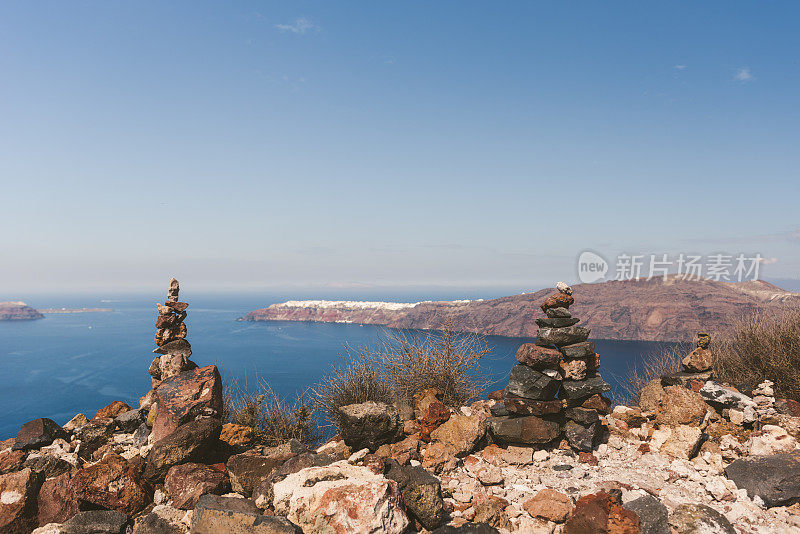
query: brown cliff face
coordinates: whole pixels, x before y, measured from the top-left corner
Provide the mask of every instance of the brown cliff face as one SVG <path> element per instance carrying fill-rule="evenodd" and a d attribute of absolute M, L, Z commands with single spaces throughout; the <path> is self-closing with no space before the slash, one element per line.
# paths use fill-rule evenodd
<path fill-rule="evenodd" d="M 40 319 L 44 317 L 40 312 L 22 302 L 0 302 L 0 321 L 25 320 L 31 320 Z"/>
<path fill-rule="evenodd" d="M 593 338 L 604 339 L 658 341 L 688 341 L 700 330 L 714 332 L 732 326 L 738 319 L 756 311 L 777 310 L 800 305 L 800 294 L 789 292 L 763 281 L 732 283 L 703 280 L 684 280 L 672 276 L 667 279 L 612 281 L 596 284 L 581 284 L 573 286 L 576 303 L 569 309 L 573 316 L 582 318 L 581 325 L 591 328 Z M 448 319 L 456 330 L 513 337 L 535 337 L 537 329 L 534 319 L 541 316 L 539 305 L 555 289 L 549 288 L 535 292 L 482 301 L 456 302 L 425 302 L 398 308 L 364 306 L 365 303 L 325 303 L 321 300 L 315 305 L 310 302 L 278 304 L 248 313 L 243 319 L 251 321 L 283 320 L 296 321 L 343 322 L 382 325 L 394 328 L 437 329 Z"/>

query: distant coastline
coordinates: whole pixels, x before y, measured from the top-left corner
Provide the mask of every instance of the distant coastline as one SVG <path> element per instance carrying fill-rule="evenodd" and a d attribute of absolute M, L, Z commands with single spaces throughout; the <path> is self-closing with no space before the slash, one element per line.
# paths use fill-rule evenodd
<path fill-rule="evenodd" d="M 113 308 L 46 308 L 38 310 L 41 313 L 46 315 L 55 314 L 65 314 L 88 313 L 97 313 L 114 312 Z"/>

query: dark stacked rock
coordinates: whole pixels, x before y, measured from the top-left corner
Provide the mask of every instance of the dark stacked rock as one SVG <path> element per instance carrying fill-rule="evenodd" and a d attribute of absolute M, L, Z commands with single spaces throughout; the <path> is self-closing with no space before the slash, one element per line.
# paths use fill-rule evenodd
<path fill-rule="evenodd" d="M 713 378 L 712 370 L 713 356 L 709 348 L 711 340 L 709 334 L 702 332 L 697 334 L 697 343 L 696 348 L 682 359 L 682 371 L 672 373 L 662 376 L 661 381 L 663 387 L 678 385 L 687 387 L 695 391 L 699 391 L 705 383 Z"/>
<path fill-rule="evenodd" d="M 164 380 L 180 373 L 198 367 L 188 359 L 192 355 L 190 343 L 186 340 L 187 330 L 185 320 L 187 313 L 188 303 L 179 301 L 179 282 L 174 277 L 170 281 L 166 303 L 157 305 L 158 315 L 156 322 L 156 332 L 154 340 L 157 347 L 153 352 L 160 355 L 155 357 L 149 369 L 154 388 Z"/>
<path fill-rule="evenodd" d="M 574 302 L 571 288 L 560 281 L 557 285 L 558 292 L 547 298 L 541 306 L 546 317 L 536 319 L 539 328 L 536 344 L 522 344 L 517 353 L 518 364 L 512 369 L 508 385 L 503 393 L 503 403 L 495 405 L 489 426 L 495 439 L 501 442 L 512 443 L 543 444 L 554 440 L 563 434 L 573 448 L 587 452 L 597 444 L 601 430 L 599 413 L 608 413 L 610 403 L 601 396 L 611 388 L 598 373 L 599 357 L 594 351 L 594 344 L 588 341 L 590 329 L 576 325 L 580 320 L 571 316 L 569 308 Z"/>

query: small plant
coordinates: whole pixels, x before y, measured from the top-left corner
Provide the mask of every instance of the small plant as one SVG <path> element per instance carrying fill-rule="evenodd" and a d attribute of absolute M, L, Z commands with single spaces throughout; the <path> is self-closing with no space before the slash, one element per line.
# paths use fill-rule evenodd
<path fill-rule="evenodd" d="M 776 396 L 800 401 L 800 309 L 792 308 L 783 311 L 762 313 L 747 316 L 734 325 L 730 330 L 712 335 L 711 348 L 714 358 L 713 368 L 715 379 L 737 386 L 755 387 L 766 378 L 775 382 Z"/>
<path fill-rule="evenodd" d="M 347 347 L 343 360 L 339 365 L 334 365 L 329 373 L 311 391 L 313 408 L 319 413 L 333 426 L 340 427 L 339 407 L 370 401 L 392 402 L 394 398 L 393 389 L 381 374 L 373 356 L 367 348 L 355 351 Z"/>
<path fill-rule="evenodd" d="M 254 442 L 269 446 L 278 445 L 292 439 L 305 443 L 312 443 L 319 438 L 319 432 L 308 407 L 302 397 L 298 397 L 291 405 L 280 399 L 266 382 L 257 378 L 255 387 L 240 386 L 237 380 L 227 380 L 224 394 L 224 417 L 226 421 L 251 428 Z"/>
<path fill-rule="evenodd" d="M 622 404 L 630 406 L 638 406 L 640 394 L 643 387 L 650 382 L 664 375 L 676 372 L 681 370 L 681 361 L 691 350 L 691 345 L 686 343 L 663 347 L 646 357 L 641 364 L 630 367 L 627 376 L 623 379 L 618 381 L 620 385 L 621 393 L 612 397 L 618 396 L 622 398 L 613 398 L 614 404 Z"/>

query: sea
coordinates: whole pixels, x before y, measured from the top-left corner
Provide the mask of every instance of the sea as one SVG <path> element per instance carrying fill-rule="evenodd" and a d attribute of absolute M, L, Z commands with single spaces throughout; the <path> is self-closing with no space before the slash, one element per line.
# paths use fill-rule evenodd
<path fill-rule="evenodd" d="M 157 293 L 113 295 L 38 295 L 25 301 L 34 308 L 110 308 L 114 311 L 47 315 L 43 320 L 0 323 L 0 440 L 13 437 L 24 422 L 44 416 L 63 424 L 80 412 L 91 418 L 98 409 L 117 399 L 135 407 L 151 386 L 148 368 L 153 358 L 155 303 L 165 297 Z M 364 293 L 343 290 L 303 294 L 294 290 L 243 294 L 235 293 L 181 293 L 181 299 L 190 303 L 186 322 L 194 360 L 199 366 L 216 364 L 224 380 L 249 387 L 259 380 L 267 381 L 279 397 L 289 402 L 304 394 L 334 366 L 346 361 L 349 351 L 376 346 L 388 335 L 384 327 L 350 324 L 294 322 L 245 322 L 236 320 L 252 310 L 288 300 L 307 298 L 409 302 L 497 297 L 502 294 L 453 292 L 423 293 L 402 292 Z M 622 393 L 621 385 L 631 369 L 667 344 L 654 342 L 594 340 L 601 359 L 601 372 L 619 397 Z M 489 336 L 484 339 L 491 351 L 480 364 L 493 383 L 488 390 L 504 388 L 519 345 L 532 339 Z"/>

